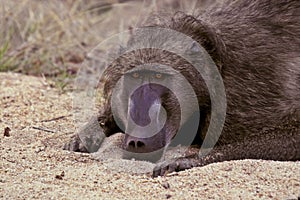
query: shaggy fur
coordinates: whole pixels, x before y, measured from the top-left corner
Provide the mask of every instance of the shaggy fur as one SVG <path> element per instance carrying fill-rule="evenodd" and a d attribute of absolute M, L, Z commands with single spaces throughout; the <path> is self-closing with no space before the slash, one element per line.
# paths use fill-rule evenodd
<path fill-rule="evenodd" d="M 257 159 L 292 160 L 300 160 L 300 40 L 300 0 L 281 0 L 277 1 L 263 0 L 240 0 L 213 7 L 205 12 L 195 16 L 191 16 L 180 12 L 170 15 L 153 16 L 142 27 L 153 26 L 173 29 L 191 37 L 204 47 L 216 64 L 223 79 L 226 91 L 227 103 L 226 121 L 218 144 L 210 154 L 205 157 L 200 158 L 196 156 L 158 164 L 154 171 L 154 176 L 161 175 L 171 171 L 176 171 L 196 166 L 200 166 L 219 161 L 250 158 Z M 187 61 L 172 53 L 154 49 L 142 49 L 122 55 L 106 70 L 104 78 L 104 96 L 106 100 L 99 118 L 107 136 L 120 131 L 114 121 L 110 108 L 111 92 L 116 83 L 123 73 L 137 65 L 155 62 L 171 66 L 182 73 L 191 83 L 197 95 L 202 116 L 197 137 L 200 145 L 204 138 L 210 120 L 210 102 L 208 90 L 200 74 L 197 73 Z M 168 112 L 177 114 L 178 111 L 170 99 L 164 102 Z M 176 118 L 168 123 L 170 132 L 175 132 L 178 126 Z M 169 139 L 174 136 L 170 134 Z"/>

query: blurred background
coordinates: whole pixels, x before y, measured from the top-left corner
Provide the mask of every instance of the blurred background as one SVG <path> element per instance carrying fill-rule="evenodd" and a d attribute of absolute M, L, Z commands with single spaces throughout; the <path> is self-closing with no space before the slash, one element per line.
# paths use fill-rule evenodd
<path fill-rule="evenodd" d="M 72 82 L 86 55 L 89 51 L 106 38 L 114 34 L 127 30 L 131 27 L 135 27 L 139 21 L 147 17 L 150 13 L 160 11 L 166 12 L 181 11 L 191 14 L 199 12 L 215 2 L 215 0 L 106 0 L 14 0 L 10 1 L 6 0 L 0 0 L 0 72 L 5 72 L 9 71 L 38 76 L 42 76 L 54 80 L 55 86 L 64 91 L 72 89 Z"/>

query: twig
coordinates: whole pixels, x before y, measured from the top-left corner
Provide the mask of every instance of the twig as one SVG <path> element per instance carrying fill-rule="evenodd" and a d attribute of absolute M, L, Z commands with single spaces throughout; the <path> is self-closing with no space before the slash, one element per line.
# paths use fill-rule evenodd
<path fill-rule="evenodd" d="M 70 116 L 72 115 L 65 115 L 67 116 L 62 116 L 50 119 L 40 121 L 43 122 L 47 122 L 59 120 Z"/>
<path fill-rule="evenodd" d="M 46 132 L 55 133 L 55 131 L 47 129 L 40 127 L 32 126 L 33 129 L 44 131 Z"/>

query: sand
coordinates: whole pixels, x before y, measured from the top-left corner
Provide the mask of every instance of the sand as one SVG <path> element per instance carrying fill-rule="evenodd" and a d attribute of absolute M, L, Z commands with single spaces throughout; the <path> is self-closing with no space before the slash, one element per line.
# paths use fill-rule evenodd
<path fill-rule="evenodd" d="M 172 173 L 164 177 L 151 178 L 149 174 L 133 173 L 127 170 L 136 168 L 153 167 L 151 163 L 125 160 L 114 158 L 98 160 L 90 154 L 75 153 L 62 150 L 62 147 L 76 131 L 72 113 L 72 93 L 67 92 L 63 93 L 56 89 L 50 81 L 40 78 L 10 73 L 0 73 L 0 153 L 1 157 L 0 166 L 0 199 L 297 199 L 300 194 L 300 162 L 286 162 L 255 160 L 244 160 L 216 163 L 180 172 Z"/>

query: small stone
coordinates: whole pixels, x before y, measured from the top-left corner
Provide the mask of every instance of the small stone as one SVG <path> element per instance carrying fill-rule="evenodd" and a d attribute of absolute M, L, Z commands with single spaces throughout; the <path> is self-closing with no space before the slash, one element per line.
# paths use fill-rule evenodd
<path fill-rule="evenodd" d="M 170 187 L 169 183 L 167 182 L 165 182 L 161 184 L 165 189 L 169 189 Z"/>
<path fill-rule="evenodd" d="M 4 137 L 10 137 L 10 133 L 11 129 L 9 127 L 5 127 L 4 132 Z"/>
<path fill-rule="evenodd" d="M 61 180 L 62 180 L 65 175 L 64 171 L 62 171 L 60 175 L 56 175 L 55 178 Z"/>

